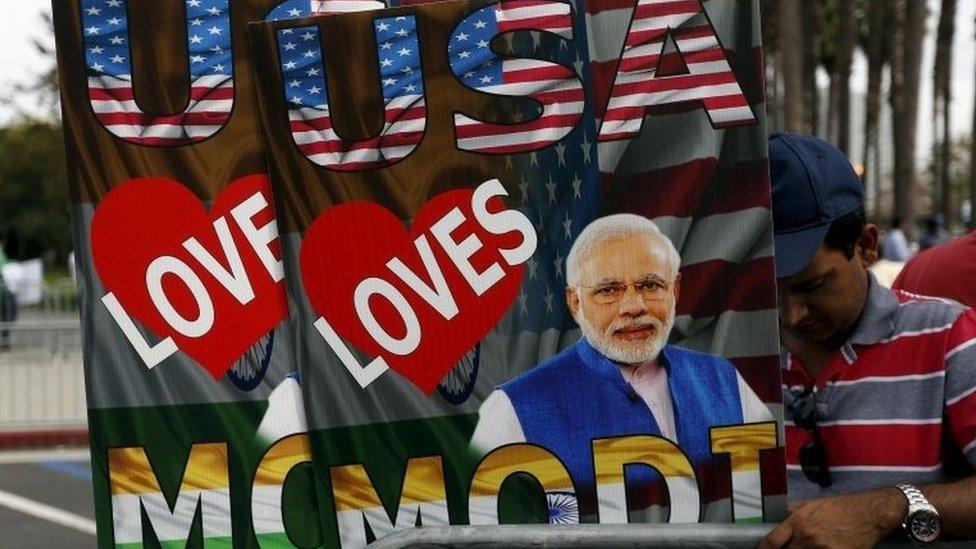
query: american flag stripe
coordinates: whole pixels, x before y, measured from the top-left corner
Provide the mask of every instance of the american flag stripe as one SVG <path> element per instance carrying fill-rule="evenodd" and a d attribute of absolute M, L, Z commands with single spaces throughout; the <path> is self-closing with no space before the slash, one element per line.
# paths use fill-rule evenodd
<path fill-rule="evenodd" d="M 412 110 L 421 112 L 408 113 L 404 119 L 384 123 L 383 129 L 378 136 L 360 141 L 351 141 L 341 138 L 331 126 L 331 120 L 323 119 L 322 110 L 304 109 L 297 113 L 290 114 L 293 138 L 300 151 L 316 164 L 336 169 L 351 170 L 374 169 L 391 163 L 405 157 L 413 151 L 422 138 L 426 121 L 426 114 L 424 105 L 422 101 Z M 309 122 L 300 117 L 307 114 L 313 117 Z"/>
<path fill-rule="evenodd" d="M 130 143 L 153 146 L 171 146 L 201 141 L 216 133 L 229 119 L 234 104 L 234 86 L 228 0 L 185 0 L 190 91 L 188 105 L 182 113 L 161 115 L 146 114 L 136 103 L 133 92 L 128 18 L 124 0 L 82 0 L 82 22 L 90 104 L 97 118 L 110 133 Z"/>
<path fill-rule="evenodd" d="M 776 417 L 782 417 L 783 408 L 781 403 L 782 393 L 781 385 L 775 377 L 770 375 L 769 371 L 774 371 L 779 365 L 778 357 L 765 356 L 757 357 L 728 357 L 729 361 L 733 363 L 736 368 L 756 394 L 773 412 Z"/>
<path fill-rule="evenodd" d="M 595 55 L 594 72 L 601 73 L 614 72 L 613 78 L 595 78 L 594 97 L 607 107 L 601 115 L 600 141 L 612 141 L 631 138 L 639 133 L 648 107 L 689 102 L 702 103 L 714 126 L 722 127 L 755 121 L 755 116 L 739 85 L 699 0 L 668 2 L 640 0 L 631 12 L 631 19 L 619 62 L 608 55 L 612 48 L 594 48 L 605 53 Z M 658 75 L 666 60 L 674 64 L 679 57 L 688 74 Z M 666 52 L 667 40 L 674 40 L 678 51 L 673 53 Z M 601 87 L 610 84 L 609 90 Z"/>
<path fill-rule="evenodd" d="M 173 120 L 179 120 L 181 116 L 188 115 L 207 116 L 211 118 L 224 116 L 218 112 L 214 112 L 214 109 L 223 108 L 234 100 L 206 100 L 196 102 L 193 106 L 193 110 L 188 110 L 183 113 L 175 115 L 149 115 L 134 109 L 138 109 L 135 100 L 110 100 L 92 100 L 91 104 L 93 111 L 97 114 L 100 121 L 110 123 L 117 119 L 150 120 L 154 123 L 169 124 Z"/>
<path fill-rule="evenodd" d="M 750 223 L 754 226 L 770 226 L 764 222 L 768 217 L 769 211 L 764 208 L 750 208 L 736 212 L 710 215 L 700 218 L 676 217 L 656 217 L 656 222 L 660 228 L 683 242 L 682 253 L 682 267 L 688 267 L 697 263 L 717 259 L 736 262 L 740 262 L 743 256 L 748 256 L 752 260 L 771 257 L 773 252 L 772 237 L 758 238 L 749 230 Z M 722 234 L 724 246 L 716 247 L 714 241 L 714 234 Z"/>
<path fill-rule="evenodd" d="M 773 261 L 771 257 L 740 264 L 719 260 L 714 260 L 697 263 L 683 269 L 681 289 L 682 297 L 676 311 L 677 314 L 696 314 L 702 316 L 713 316 L 725 311 L 750 311 L 767 310 L 776 306 L 776 297 L 772 293 L 761 289 Z"/>
<path fill-rule="evenodd" d="M 531 0 L 501 1 L 494 13 L 499 33 L 527 29 L 554 33 L 567 38 L 572 36 L 572 27 L 571 6 L 567 4 L 558 4 L 551 2 L 542 2 Z"/>
<path fill-rule="evenodd" d="M 714 163 L 720 173 L 708 181 L 707 192 L 724 196 L 732 192 L 744 192 L 760 198 L 768 193 L 768 184 L 761 178 L 768 178 L 765 155 L 757 156 L 750 148 L 747 140 L 727 139 L 726 132 L 706 131 L 712 128 L 710 122 L 700 107 L 663 112 L 652 111 L 649 124 L 642 132 L 653 142 L 658 155 L 636 154 L 629 145 L 629 141 L 599 143 L 599 167 L 605 178 L 627 178 L 636 183 L 647 173 L 657 171 L 666 175 L 665 169 L 697 163 Z M 735 185 L 723 185 L 718 177 L 725 177 L 738 171 L 744 175 Z M 679 182 L 672 177 L 670 190 L 679 185 L 682 189 L 701 184 L 694 179 L 685 179 Z M 750 166 L 758 167 L 754 177 L 746 176 Z M 692 137 L 675 134 L 680 130 L 687 130 Z M 700 205 L 704 208 L 709 208 L 711 204 L 706 200 Z M 769 205 L 769 197 L 761 198 L 762 204 Z M 661 200 L 668 200 L 669 196 L 658 193 Z M 643 188 L 636 186 L 630 190 L 640 192 Z M 722 151 L 721 157 L 717 153 L 718 149 Z"/>
<path fill-rule="evenodd" d="M 426 124 L 426 109 L 415 18 L 401 16 L 397 17 L 378 18 L 374 21 L 382 96 L 384 100 L 383 127 L 377 135 L 367 139 L 355 141 L 343 139 L 335 129 L 331 117 L 327 82 L 318 27 L 305 27 L 279 30 L 278 42 L 284 92 L 288 103 L 291 134 L 298 149 L 315 164 L 340 171 L 375 169 L 392 164 L 408 156 L 422 140 Z"/>
<path fill-rule="evenodd" d="M 646 171 L 616 175 L 604 174 L 604 184 L 624 185 L 632 191 L 632 210 L 644 212 L 652 217 L 669 216 L 684 218 L 701 218 L 714 214 L 731 213 L 750 208 L 769 206 L 769 188 L 764 184 L 768 170 L 765 160 L 752 160 L 734 161 L 721 166 L 716 159 L 707 157 L 667 166 L 656 166 Z M 660 193 L 661 188 L 668 188 L 668 193 Z"/>
<path fill-rule="evenodd" d="M 198 101 L 209 98 L 230 99 L 234 98 L 233 87 L 233 79 L 225 75 L 207 75 L 195 79 L 188 91 L 190 100 Z M 91 98 L 126 100 L 133 99 L 134 95 L 131 80 L 131 74 L 119 74 L 109 78 L 100 78 L 90 77 L 89 82 L 92 87 Z"/>
<path fill-rule="evenodd" d="M 778 326 L 778 312 L 772 308 L 755 311 L 725 311 L 716 316 L 700 315 L 680 315 L 676 317 L 677 344 L 694 349 L 703 350 L 731 359 L 743 358 L 774 357 L 769 352 L 769 340 L 756 334 L 776 333 Z M 754 380 L 747 379 L 751 385 Z"/>
<path fill-rule="evenodd" d="M 554 127 L 552 128 L 532 128 L 527 131 L 517 132 L 505 132 L 501 130 L 489 129 L 486 136 L 457 138 L 457 143 L 460 148 L 487 154 L 503 154 L 523 151 L 528 147 L 536 147 L 541 148 L 559 140 L 563 136 L 568 133 L 564 127 Z M 485 124 L 478 124 L 479 128 L 484 128 Z"/>
<path fill-rule="evenodd" d="M 386 124 L 403 123 L 410 121 L 423 121 L 426 116 L 426 109 L 416 102 L 423 102 L 422 96 L 402 96 L 393 100 L 388 104 L 384 114 Z M 326 130 L 333 129 L 332 117 L 320 116 L 308 118 L 303 117 L 298 111 L 289 111 L 290 127 L 293 132 L 305 132 L 313 130 Z"/>
<path fill-rule="evenodd" d="M 592 39 L 601 38 L 590 44 L 590 60 L 595 63 L 602 63 L 617 60 L 620 56 L 635 7 L 636 0 L 602 0 L 598 2 L 589 2 L 586 6 L 586 24 Z M 752 8 L 739 0 L 706 0 L 702 3 L 709 15 L 708 21 L 715 30 L 715 34 L 720 37 L 732 36 L 743 16 L 750 17 L 747 12 Z M 723 41 L 729 48 L 729 52 L 746 48 L 756 48 L 761 46 L 761 35 L 743 37 L 743 40 Z M 707 22 L 691 19 L 683 28 L 671 30 L 677 32 L 701 32 Z"/>
<path fill-rule="evenodd" d="M 415 95 L 397 97 L 389 102 L 385 111 L 384 128 L 377 137 L 357 142 L 348 142 L 337 135 L 333 127 L 332 119 L 321 111 L 312 109 L 294 110 L 289 112 L 290 125 L 294 141 L 300 146 L 318 143 L 331 152 L 340 152 L 345 149 L 354 150 L 393 143 L 404 145 L 415 144 L 422 136 L 426 123 L 426 111 L 423 97 Z M 312 118 L 303 118 L 311 113 Z"/>
<path fill-rule="evenodd" d="M 488 154 L 506 154 L 540 150 L 557 142 L 578 125 L 585 106 L 585 93 L 574 71 L 563 65 L 535 59 L 500 59 L 488 46 L 496 35 L 517 30 L 532 29 L 555 33 L 565 37 L 572 36 L 572 18 L 569 4 L 532 1 L 501 2 L 497 7 L 490 6 L 474 12 L 457 25 L 448 48 L 452 70 L 464 85 L 484 93 L 497 95 L 530 97 L 541 104 L 541 113 L 530 113 L 531 121 L 514 124 L 497 124 L 483 121 L 458 113 L 454 117 L 458 148 Z"/>

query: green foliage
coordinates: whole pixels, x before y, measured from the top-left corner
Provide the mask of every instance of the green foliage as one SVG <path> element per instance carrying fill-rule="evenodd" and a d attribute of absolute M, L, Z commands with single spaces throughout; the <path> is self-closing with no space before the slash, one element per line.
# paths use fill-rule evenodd
<path fill-rule="evenodd" d="M 66 175 L 64 141 L 60 124 L 48 121 L 25 120 L 0 129 L 0 230 L 7 236 L 6 251 L 13 258 L 22 259 L 54 253 L 57 263 L 63 263 L 72 246 L 68 185 Z"/>

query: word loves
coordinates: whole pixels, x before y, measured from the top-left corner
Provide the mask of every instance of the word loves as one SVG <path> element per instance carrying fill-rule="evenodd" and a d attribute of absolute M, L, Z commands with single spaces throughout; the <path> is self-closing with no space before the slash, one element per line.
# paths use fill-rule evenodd
<path fill-rule="evenodd" d="M 216 380 L 255 342 L 288 315 L 283 285 L 284 272 L 279 249 L 278 234 L 267 176 L 259 174 L 240 178 L 224 188 L 207 214 L 199 198 L 178 181 L 162 178 L 133 179 L 115 188 L 99 203 L 92 224 L 92 252 L 97 271 L 108 291 L 101 300 L 147 367 L 152 368 L 181 349 L 207 369 Z M 152 346 L 137 328 L 133 317 L 163 339 Z"/>
<path fill-rule="evenodd" d="M 313 325 L 360 386 L 365 388 L 388 369 L 395 369 L 429 394 L 450 368 L 496 324 L 512 304 L 522 284 L 523 265 L 536 250 L 537 238 L 530 220 L 518 211 L 506 209 L 499 197 L 508 195 L 501 183 L 495 178 L 475 188 L 446 192 L 428 201 L 415 218 L 410 234 L 393 214 L 372 202 L 354 202 L 329 208 L 314 221 L 305 234 L 300 254 L 302 277 L 309 300 L 320 316 Z M 341 339 L 376 357 L 363 367 Z"/>

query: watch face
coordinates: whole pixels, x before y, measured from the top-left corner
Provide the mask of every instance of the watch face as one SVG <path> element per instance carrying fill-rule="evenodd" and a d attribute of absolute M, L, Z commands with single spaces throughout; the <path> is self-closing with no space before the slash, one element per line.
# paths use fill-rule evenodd
<path fill-rule="evenodd" d="M 909 527 L 912 537 L 921 542 L 930 542 L 935 540 L 939 535 L 941 531 L 941 521 L 937 514 L 927 510 L 921 510 L 912 514 L 909 523 Z"/>

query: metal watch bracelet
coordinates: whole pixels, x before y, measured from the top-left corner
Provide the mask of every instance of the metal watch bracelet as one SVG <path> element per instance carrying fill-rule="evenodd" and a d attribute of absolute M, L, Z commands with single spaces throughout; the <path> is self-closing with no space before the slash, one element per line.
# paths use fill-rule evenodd
<path fill-rule="evenodd" d="M 937 510 L 927 499 L 921 491 L 913 485 L 905 484 L 895 485 L 905 496 L 908 501 L 908 509 L 902 523 L 903 528 L 906 534 L 913 542 L 922 544 L 931 542 L 938 538 L 941 531 L 941 520 Z"/>

